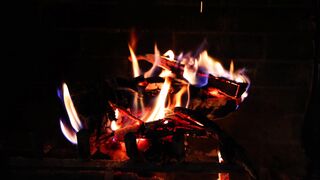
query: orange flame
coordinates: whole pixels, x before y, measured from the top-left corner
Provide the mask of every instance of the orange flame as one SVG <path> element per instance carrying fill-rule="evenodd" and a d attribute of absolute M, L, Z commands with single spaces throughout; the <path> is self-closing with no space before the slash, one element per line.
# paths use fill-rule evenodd
<path fill-rule="evenodd" d="M 182 105 L 182 97 L 187 91 L 187 86 L 183 86 L 174 96 L 173 101 L 173 105 L 171 106 L 176 107 L 181 107 Z"/>
<path fill-rule="evenodd" d="M 153 74 L 155 70 L 159 63 L 160 59 L 160 53 L 158 49 L 156 43 L 154 47 L 154 51 L 155 63 L 154 61 L 153 65 L 150 70 L 147 71 L 144 75 L 145 78 L 152 77 Z"/>
<path fill-rule="evenodd" d="M 134 52 L 134 51 L 130 45 L 128 45 L 129 47 L 129 49 L 132 61 L 133 75 L 135 77 L 137 77 L 141 75 L 140 69 L 139 66 L 138 61 Z"/>
<path fill-rule="evenodd" d="M 154 60 L 152 68 L 143 75 L 146 77 L 152 77 L 154 70 L 157 66 L 161 66 L 160 63 L 165 63 L 159 59 L 163 58 L 170 61 L 176 62 L 178 67 L 179 64 L 184 65 L 183 73 L 183 77 L 188 81 L 187 86 L 183 86 L 178 93 L 172 96 L 168 94 L 171 87 L 171 80 L 168 78 L 174 78 L 176 75 L 166 68 L 165 67 L 159 76 L 165 78 L 165 81 L 162 86 L 159 94 L 156 99 L 154 106 L 150 112 L 145 112 L 144 108 L 139 110 L 145 115 L 139 118 L 146 122 L 156 121 L 165 117 L 165 110 L 183 106 L 188 107 L 190 99 L 190 92 L 189 85 L 203 86 L 208 83 L 209 75 L 217 77 L 222 77 L 241 83 L 249 83 L 249 78 L 244 75 L 241 71 L 234 71 L 234 64 L 232 60 L 231 62 L 229 71 L 224 69 L 220 62 L 209 56 L 207 50 L 200 53 L 199 57 L 194 58 L 189 55 L 184 56 L 182 53 L 178 56 L 178 60 L 175 60 L 175 56 L 173 51 L 169 50 L 161 56 L 156 44 L 155 43 L 154 52 Z M 129 44 L 129 49 L 131 54 L 131 58 L 133 65 L 134 77 L 140 75 L 140 70 L 138 64 L 137 59 L 132 49 Z M 135 94 L 134 99 L 134 107 L 136 111 L 140 102 L 140 108 L 144 107 L 143 101 L 138 101 L 138 94 Z M 218 89 L 211 88 L 209 91 L 210 94 L 217 97 L 224 96 L 220 94 Z M 182 99 L 186 93 L 187 95 L 187 102 L 183 102 Z M 242 100 L 247 96 L 247 92 L 242 94 L 241 99 Z M 169 105 L 166 107 L 166 103 Z"/>
<path fill-rule="evenodd" d="M 151 113 L 145 120 L 145 122 L 150 122 L 155 121 L 161 119 L 165 117 L 165 105 L 167 97 L 171 84 L 171 80 L 168 78 L 166 78 L 161 90 L 157 98 L 156 103 L 156 104 L 153 109 Z"/>

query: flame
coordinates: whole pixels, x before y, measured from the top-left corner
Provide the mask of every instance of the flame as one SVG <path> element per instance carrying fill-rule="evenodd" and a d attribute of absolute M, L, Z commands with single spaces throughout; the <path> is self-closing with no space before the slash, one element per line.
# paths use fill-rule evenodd
<path fill-rule="evenodd" d="M 68 140 L 73 144 L 77 144 L 77 137 L 75 131 L 74 131 L 70 129 L 66 126 L 65 125 L 61 119 L 60 120 L 60 127 L 63 134 L 67 139 Z"/>
<path fill-rule="evenodd" d="M 218 173 L 218 180 L 229 180 L 230 179 L 229 174 L 230 173 Z M 217 151 L 218 157 L 218 159 L 219 163 L 223 163 L 224 160 L 223 159 L 221 155 L 220 150 Z"/>
<path fill-rule="evenodd" d="M 174 56 L 175 58 L 174 52 L 172 50 L 168 50 L 165 54 L 164 52 L 164 56 L 167 57 L 168 60 L 174 61 Z"/>
<path fill-rule="evenodd" d="M 159 75 L 159 77 L 165 78 L 166 77 L 174 77 L 173 73 L 171 71 L 167 70 L 163 70 Z"/>
<path fill-rule="evenodd" d="M 184 59 L 186 65 L 184 71 L 184 78 L 186 78 L 191 84 L 199 86 L 203 86 L 207 84 L 207 79 L 206 79 L 202 77 L 206 77 L 210 74 L 216 77 L 222 77 L 241 83 L 249 83 L 249 78 L 243 74 L 243 70 L 241 70 L 234 72 L 234 65 L 233 61 L 231 61 L 230 68 L 230 70 L 228 71 L 224 69 L 220 62 L 209 56 L 207 51 L 203 51 L 199 56 L 197 60 L 197 58 L 189 57 Z M 200 77 L 196 77 L 200 75 Z"/>
<path fill-rule="evenodd" d="M 153 65 L 150 70 L 147 71 L 144 75 L 145 78 L 152 77 L 152 76 L 154 72 L 158 66 L 160 59 L 160 53 L 158 49 L 156 43 L 154 47 L 154 51 L 155 63 L 154 61 Z"/>
<path fill-rule="evenodd" d="M 116 123 L 117 122 L 113 120 L 111 123 L 111 126 L 110 127 L 112 131 L 115 131 L 119 129 L 121 127 Z"/>
<path fill-rule="evenodd" d="M 197 78 L 202 78 L 198 76 L 198 61 L 192 58 L 190 58 L 187 63 L 186 63 L 184 67 L 183 76 L 190 84 L 195 85 L 199 84 L 199 83 L 201 80 Z M 205 84 L 207 83 L 207 79 L 209 78 L 205 78 L 206 80 Z M 203 86 L 203 84 L 199 85 L 202 86 Z"/>
<path fill-rule="evenodd" d="M 63 94 L 63 98 L 65 107 L 71 124 L 74 130 L 77 132 L 81 129 L 82 129 L 82 124 L 79 118 L 70 95 L 68 87 L 66 83 L 63 83 L 63 88 L 62 86 Z"/>
<path fill-rule="evenodd" d="M 182 97 L 187 91 L 187 86 L 183 86 L 174 96 L 173 101 L 173 107 L 181 107 L 182 105 Z"/>
<path fill-rule="evenodd" d="M 249 79 L 244 75 L 243 70 L 237 71 L 234 70 L 234 63 L 231 61 L 229 70 L 225 70 L 220 62 L 209 56 L 207 51 L 202 51 L 198 57 L 192 57 L 189 53 L 184 56 L 182 52 L 175 61 L 175 55 L 173 51 L 169 50 L 161 56 L 156 44 L 154 45 L 154 60 L 152 68 L 144 74 L 144 78 L 154 76 L 154 71 L 156 67 L 166 62 L 162 62 L 161 58 L 171 61 L 176 62 L 177 66 L 182 65 L 183 69 L 182 75 L 187 82 L 187 86 L 183 86 L 175 95 L 168 95 L 171 85 L 171 79 L 176 77 L 176 74 L 172 73 L 169 69 L 165 68 L 163 70 L 158 76 L 165 78 L 165 82 L 162 84 L 160 92 L 157 97 L 153 107 L 151 111 L 145 111 L 143 101 L 138 101 L 138 94 L 134 94 L 134 113 L 141 119 L 146 122 L 156 121 L 165 117 L 165 110 L 170 108 L 185 106 L 187 109 L 190 99 L 190 84 L 199 87 L 207 85 L 210 75 L 217 77 L 222 77 L 241 83 L 249 83 Z M 135 55 L 130 45 L 129 46 L 133 66 L 134 77 L 139 76 L 141 72 Z M 209 89 L 208 93 L 214 96 L 219 97 L 223 96 L 218 89 L 210 88 Z M 187 93 L 187 102 L 183 102 L 182 98 Z M 247 96 L 247 92 L 242 94 L 241 99 L 242 100 Z M 143 113 L 142 118 L 138 116 L 137 112 Z M 166 107 L 166 103 L 169 105 Z"/>
<path fill-rule="evenodd" d="M 222 163 L 223 161 L 223 159 L 221 155 L 221 153 L 218 149 L 217 155 L 218 153 L 218 159 L 219 163 Z"/>
<path fill-rule="evenodd" d="M 140 69 L 139 66 L 138 61 L 135 54 L 133 49 L 132 48 L 130 44 L 128 45 L 129 47 L 129 49 L 132 61 L 133 75 L 135 77 L 137 77 L 141 75 Z"/>
<path fill-rule="evenodd" d="M 233 61 L 231 61 L 230 66 L 229 72 L 231 79 L 235 79 L 233 78 L 234 74 L 234 65 Z M 240 80 L 239 78 L 237 82 Z"/>
<path fill-rule="evenodd" d="M 114 113 L 115 111 L 115 118 L 118 119 L 119 117 L 119 112 L 118 108 L 116 109 L 115 109 Z"/>
<path fill-rule="evenodd" d="M 60 118 L 60 127 L 63 134 L 66 138 L 68 140 L 72 143 L 75 144 L 77 144 L 77 138 L 76 133 L 83 128 L 83 126 L 77 113 L 70 95 L 68 87 L 66 83 L 63 83 L 62 87 L 62 91 L 61 89 L 58 89 L 58 96 L 63 102 L 68 116 L 69 122 L 70 120 L 71 127 L 67 126 Z"/>
<path fill-rule="evenodd" d="M 161 119 L 165 117 L 165 105 L 167 97 L 171 85 L 171 81 L 168 77 L 164 79 L 166 80 L 165 81 L 159 94 L 156 100 L 156 103 L 150 115 L 146 118 L 145 122 L 150 122 L 155 121 Z"/>
<path fill-rule="evenodd" d="M 231 61 L 229 71 L 225 70 L 221 63 L 209 56 L 207 51 L 204 51 L 200 53 L 199 57 L 194 57 L 186 56 L 181 59 L 183 59 L 182 61 L 185 66 L 184 65 L 183 77 L 191 84 L 198 87 L 202 87 L 208 84 L 209 75 L 211 75 L 217 77 L 223 77 L 234 81 L 238 83 L 248 83 L 248 85 L 245 93 L 242 94 L 241 99 L 242 101 L 246 98 L 248 94 L 247 93 L 248 90 L 250 85 L 250 81 L 248 77 L 244 74 L 244 69 L 242 69 L 235 71 L 234 68 L 234 63 L 235 62 Z"/>

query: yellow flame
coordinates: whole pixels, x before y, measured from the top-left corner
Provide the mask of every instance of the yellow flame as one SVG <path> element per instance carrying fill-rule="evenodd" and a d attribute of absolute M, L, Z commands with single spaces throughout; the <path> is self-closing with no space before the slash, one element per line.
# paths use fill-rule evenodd
<path fill-rule="evenodd" d="M 139 66 L 138 61 L 134 52 L 131 46 L 129 45 L 128 44 L 129 48 L 129 49 L 132 61 L 133 75 L 135 77 L 137 77 L 141 75 Z"/>
<path fill-rule="evenodd" d="M 185 107 L 189 107 L 190 97 L 190 90 L 189 88 L 190 84 L 199 86 L 203 86 L 207 84 L 209 76 L 210 75 L 217 77 L 222 77 L 238 82 L 244 82 L 249 83 L 249 79 L 239 71 L 234 71 L 234 65 L 233 61 L 231 61 L 229 70 L 225 70 L 221 63 L 209 56 L 207 50 L 200 53 L 199 57 L 193 57 L 187 54 L 187 55 L 180 54 L 177 60 L 175 60 L 175 56 L 173 51 L 169 50 L 161 56 L 156 44 L 155 43 L 154 50 L 154 60 L 152 68 L 147 71 L 144 75 L 145 78 L 153 76 L 154 70 L 159 64 L 163 63 L 161 57 L 171 61 L 179 63 L 180 65 L 184 65 L 183 73 L 183 77 L 188 81 L 187 85 L 182 87 L 175 95 L 168 96 L 169 90 L 171 86 L 171 79 L 175 78 L 176 74 L 165 68 L 162 71 L 159 76 L 165 78 L 165 81 L 162 85 L 160 92 L 157 97 L 154 105 L 151 111 L 145 112 L 144 107 L 143 101 L 138 101 L 138 94 L 135 94 L 134 99 L 134 108 L 137 110 L 133 112 L 137 112 L 142 113 L 139 118 L 146 122 L 155 121 L 164 118 L 166 108 L 182 107 L 185 103 Z M 129 44 L 129 48 L 133 67 L 134 77 L 140 76 L 140 71 L 138 62 L 133 50 Z M 186 92 L 187 93 L 187 102 L 182 102 L 182 98 Z M 209 91 L 212 95 L 216 96 L 220 95 L 215 91 Z M 247 96 L 247 92 L 242 94 L 241 99 L 242 100 Z M 150 88 L 148 84 L 146 89 Z M 165 107 L 166 102 L 168 106 Z M 141 104 L 139 108 L 139 103 Z"/>
<path fill-rule="evenodd" d="M 64 103 L 69 119 L 72 126 L 75 131 L 78 132 L 82 127 L 82 125 L 77 113 L 70 95 L 68 87 L 66 83 L 63 83 L 63 95 Z"/>
<path fill-rule="evenodd" d="M 165 78 L 168 77 L 173 77 L 174 75 L 171 71 L 167 70 L 163 70 L 159 75 L 159 77 Z"/>
<path fill-rule="evenodd" d="M 155 43 L 154 50 L 154 54 L 155 60 L 151 69 L 147 71 L 144 75 L 145 78 L 152 77 L 153 74 L 160 61 L 160 53 L 158 49 L 156 44 Z"/>
<path fill-rule="evenodd" d="M 212 76 L 223 77 L 228 76 L 229 73 L 224 69 L 220 62 L 219 62 L 213 58 L 209 56 L 207 51 L 204 51 L 200 54 L 199 59 L 199 67 L 206 69 L 206 70 L 208 73 L 214 75 Z"/>
<path fill-rule="evenodd" d="M 146 118 L 145 122 L 150 122 L 155 121 L 161 119 L 165 117 L 165 105 L 167 97 L 171 85 L 171 81 L 168 77 L 164 79 L 166 80 L 165 81 L 159 94 L 156 100 L 156 103 L 150 115 Z"/>
<path fill-rule="evenodd" d="M 181 107 L 182 105 L 182 99 L 183 95 L 187 92 L 187 86 L 184 86 L 174 95 L 173 100 L 173 107 Z"/>
<path fill-rule="evenodd" d="M 233 61 L 231 61 L 230 66 L 229 72 L 231 79 L 235 79 L 233 78 L 234 74 L 234 65 Z"/>
<path fill-rule="evenodd" d="M 66 128 L 68 127 L 64 125 L 63 121 L 60 120 L 60 127 L 63 134 L 67 139 L 68 140 L 72 143 L 75 144 L 77 144 L 77 139 L 76 132 L 75 132 L 72 130 L 68 128 Z"/>

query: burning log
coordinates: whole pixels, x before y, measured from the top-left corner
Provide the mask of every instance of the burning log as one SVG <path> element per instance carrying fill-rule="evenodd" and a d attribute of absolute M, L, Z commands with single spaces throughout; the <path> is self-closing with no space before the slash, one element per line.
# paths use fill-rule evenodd
<path fill-rule="evenodd" d="M 109 101 L 110 106 L 114 109 L 118 109 L 119 112 L 123 114 L 130 119 L 137 122 L 137 123 L 142 124 L 143 122 L 143 121 L 137 118 L 132 115 L 131 114 L 131 113 L 122 108 L 119 107 L 115 104 Z"/>
<path fill-rule="evenodd" d="M 219 90 L 219 92 L 233 99 L 237 99 L 240 98 L 243 93 L 247 90 L 248 84 L 249 83 L 243 82 L 238 82 L 222 77 L 216 77 L 212 75 L 203 73 L 200 71 L 198 71 L 196 76 L 201 77 L 205 76 L 208 80 L 207 87 L 213 87 Z M 164 69 L 170 70 L 172 72 L 182 79 L 185 66 L 185 65 L 178 61 L 174 60 L 169 60 L 168 58 L 161 56 L 160 58 L 159 56 L 158 66 Z M 144 56 L 137 56 L 137 60 L 145 60 L 151 63 L 156 63 L 154 54 L 147 54 Z M 128 60 L 132 60 L 131 56 Z"/>
<path fill-rule="evenodd" d="M 166 158 L 155 159 L 163 156 L 173 158 L 179 161 L 183 159 L 185 151 L 184 150 L 184 134 L 196 132 L 202 132 L 204 130 L 218 140 L 222 157 L 226 163 L 234 163 L 244 168 L 250 175 L 255 180 L 257 177 L 256 173 L 243 148 L 232 138 L 228 135 L 214 122 L 205 117 L 204 115 L 196 111 L 184 108 L 178 107 L 174 109 L 174 114 L 163 119 L 151 122 L 143 122 L 138 120 L 129 113 L 117 106 L 112 105 L 112 107 L 116 108 L 127 115 L 133 120 L 140 123 L 135 124 L 127 127 L 121 128 L 115 131 L 116 137 L 124 137 L 125 144 L 128 157 L 133 160 L 142 160 L 136 141 L 137 137 L 143 137 L 150 140 L 152 145 L 144 154 L 146 159 L 153 161 L 165 160 Z"/>
<path fill-rule="evenodd" d="M 129 45 L 133 67 L 134 79 L 116 79 L 117 86 L 109 86 L 115 89 L 117 96 L 119 91 L 121 96 L 113 98 L 108 98 L 104 129 L 96 132 L 90 137 L 90 142 L 95 145 L 91 149 L 91 155 L 100 152 L 113 159 L 117 156 L 123 159 L 129 159 L 135 162 L 149 162 L 159 164 L 166 164 L 170 162 L 183 162 L 186 154 L 185 135 L 190 134 L 196 136 L 215 137 L 224 162 L 238 164 L 250 174 L 252 178 L 257 178 L 256 174 L 242 147 L 229 136 L 213 121 L 218 117 L 222 117 L 234 111 L 246 96 L 249 85 L 249 79 L 239 71 L 233 73 L 233 64 L 230 65 L 230 72 L 226 71 L 220 64 L 213 61 L 205 51 L 197 57 L 186 56 L 178 57 L 177 61 L 172 54 L 167 57 L 159 55 L 159 51 L 155 47 L 155 55 L 135 56 L 132 49 Z M 63 123 L 61 127 L 64 134 L 69 141 L 75 144 L 75 139 L 78 138 L 79 157 L 88 158 L 88 137 L 79 118 L 65 84 L 64 92 L 64 101 L 72 128 L 66 128 Z M 146 60 L 154 65 L 151 69 L 142 76 L 137 60 Z M 164 69 L 159 76 L 154 76 L 156 66 Z M 127 157 L 122 157 L 125 152 Z M 182 102 L 183 98 L 188 100 Z"/>
<path fill-rule="evenodd" d="M 175 111 L 179 114 L 195 121 L 197 121 L 204 125 L 204 126 L 207 130 L 208 131 L 214 133 L 214 137 L 218 139 L 220 152 L 223 159 L 228 163 L 234 163 L 240 165 L 253 179 L 257 179 L 258 177 L 257 173 L 249 159 L 244 149 L 231 137 L 222 130 L 215 122 L 211 121 L 201 114 L 189 109 L 183 108 L 175 108 Z"/>
<path fill-rule="evenodd" d="M 142 156 L 140 155 L 136 141 L 137 140 L 136 137 L 135 133 L 131 132 L 129 132 L 124 135 L 124 140 L 126 148 L 126 153 L 130 159 L 136 162 L 140 161 L 142 160 Z"/>

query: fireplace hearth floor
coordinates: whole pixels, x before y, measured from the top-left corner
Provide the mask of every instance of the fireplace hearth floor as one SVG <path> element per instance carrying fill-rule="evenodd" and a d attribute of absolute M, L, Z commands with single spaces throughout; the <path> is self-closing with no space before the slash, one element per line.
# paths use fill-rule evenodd
<path fill-rule="evenodd" d="M 218 175 L 218 173 L 225 172 L 237 174 L 243 174 L 240 168 L 231 164 L 222 164 L 210 162 L 187 162 L 163 165 L 158 165 L 147 163 L 135 163 L 128 161 L 100 160 L 63 159 L 49 158 L 36 159 L 21 157 L 12 157 L 7 159 L 8 169 L 9 176 L 14 179 L 25 178 L 34 178 L 57 179 L 57 178 L 68 179 L 154 179 L 155 176 L 161 179 L 192 179 L 195 177 L 204 177 L 201 179 L 209 179 Z"/>

